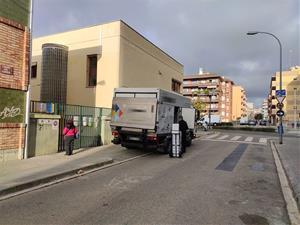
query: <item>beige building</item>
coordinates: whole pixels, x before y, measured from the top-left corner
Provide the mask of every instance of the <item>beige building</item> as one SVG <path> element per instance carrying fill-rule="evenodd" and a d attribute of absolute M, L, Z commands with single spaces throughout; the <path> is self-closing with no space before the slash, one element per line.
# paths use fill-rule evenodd
<path fill-rule="evenodd" d="M 294 66 L 296 67 L 291 67 L 289 71 L 282 71 L 282 89 L 286 91 L 286 97 L 283 102 L 284 105 L 283 110 L 285 112 L 285 116 L 283 118 L 284 123 L 291 126 L 298 123 L 300 127 L 300 66 Z M 280 81 L 280 73 L 276 71 L 276 74 L 272 76 L 270 84 L 269 101 L 269 119 L 272 124 L 276 124 L 279 118 L 276 118 L 276 111 L 278 111 L 277 105 L 276 94 L 276 90 L 280 89 L 279 83 Z"/>
<path fill-rule="evenodd" d="M 237 85 L 233 85 L 232 88 L 232 120 L 234 121 L 238 121 L 241 117 L 245 117 L 247 115 L 246 110 L 247 112 L 246 100 L 247 102 L 245 90 L 244 91 L 243 87 Z"/>
<path fill-rule="evenodd" d="M 212 115 L 219 115 L 222 122 L 230 122 L 232 119 L 232 90 L 233 82 L 230 80 L 218 75 L 210 73 L 200 73 L 202 74 L 190 75 L 184 77 L 183 86 L 183 95 L 189 97 L 193 99 L 197 98 L 194 92 L 199 92 L 205 93 L 204 89 L 207 90 L 209 94 L 202 94 L 199 99 L 206 104 L 206 109 L 204 110 L 204 114 L 208 115 L 209 109 Z"/>
<path fill-rule="evenodd" d="M 167 90 L 172 90 L 180 93 L 183 76 L 183 65 L 178 62 L 173 58 L 148 40 L 128 25 L 122 21 L 117 21 L 109 23 L 37 38 L 33 40 L 31 85 L 32 89 L 31 100 L 44 100 L 48 98 L 43 96 L 43 87 L 45 92 L 52 89 L 43 84 L 49 82 L 48 78 L 52 74 L 58 74 L 56 70 L 61 70 L 62 75 L 61 79 L 56 78 L 49 83 L 55 85 L 61 85 L 59 89 L 66 89 L 66 93 L 61 92 L 65 96 L 67 104 L 73 104 L 89 106 L 106 107 L 111 107 L 113 89 L 119 87 L 158 87 Z M 55 56 L 55 62 L 58 66 L 51 66 L 51 60 L 46 60 L 44 60 Z M 49 66 L 51 71 L 46 71 Z M 55 94 L 58 91 L 51 91 Z"/>

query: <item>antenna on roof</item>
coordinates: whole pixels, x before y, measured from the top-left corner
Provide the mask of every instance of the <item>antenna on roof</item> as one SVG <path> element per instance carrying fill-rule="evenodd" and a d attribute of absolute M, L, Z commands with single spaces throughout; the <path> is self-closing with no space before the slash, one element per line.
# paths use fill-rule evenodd
<path fill-rule="evenodd" d="M 199 73 L 197 74 L 202 75 L 203 73 L 203 68 L 201 67 L 199 67 Z"/>

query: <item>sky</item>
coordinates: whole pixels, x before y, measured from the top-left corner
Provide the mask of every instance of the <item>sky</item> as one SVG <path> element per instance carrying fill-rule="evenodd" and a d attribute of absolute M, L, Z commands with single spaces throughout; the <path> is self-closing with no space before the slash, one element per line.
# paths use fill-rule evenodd
<path fill-rule="evenodd" d="M 272 33 L 280 39 L 282 46 L 283 70 L 288 70 L 291 66 L 300 65 L 300 59 L 299 55 L 300 49 L 299 43 L 300 37 L 300 0 L 34 0 L 33 25 L 33 37 L 37 37 L 98 24 L 109 22 L 121 19 L 132 27 L 160 48 L 184 65 L 184 75 L 197 74 L 200 67 L 206 71 L 230 78 L 237 85 L 241 85 L 245 89 L 248 101 L 254 103 L 257 108 L 268 95 L 271 76 L 279 69 L 279 45 L 274 37 L 263 34 L 252 36 L 245 35 L 249 31 L 260 31 Z"/>

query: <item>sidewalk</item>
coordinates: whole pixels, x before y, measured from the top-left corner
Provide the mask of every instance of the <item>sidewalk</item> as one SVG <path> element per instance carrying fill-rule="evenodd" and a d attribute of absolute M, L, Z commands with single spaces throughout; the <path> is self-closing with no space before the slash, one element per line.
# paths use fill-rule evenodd
<path fill-rule="evenodd" d="M 295 198 L 298 205 L 298 209 L 300 210 L 300 138 L 298 137 L 291 138 L 285 137 L 283 141 L 283 144 L 279 145 L 278 141 L 275 141 L 275 145 L 277 149 L 280 158 L 285 171 L 287 176 Z"/>
<path fill-rule="evenodd" d="M 75 150 L 71 156 L 66 156 L 64 152 L 48 155 L 34 157 L 26 160 L 16 160 L 0 163 L 0 196 L 19 191 L 39 185 L 45 183 L 68 176 L 76 174 L 80 170 L 88 170 L 103 166 L 107 164 L 113 163 L 113 159 L 106 156 L 108 154 L 103 154 L 101 150 L 111 147 L 109 146 L 102 146 L 86 150 L 84 149 Z"/>

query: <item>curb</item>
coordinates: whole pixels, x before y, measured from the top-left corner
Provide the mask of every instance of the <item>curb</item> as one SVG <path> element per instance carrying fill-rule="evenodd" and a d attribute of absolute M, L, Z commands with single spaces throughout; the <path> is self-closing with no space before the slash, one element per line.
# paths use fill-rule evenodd
<path fill-rule="evenodd" d="M 283 162 L 282 158 L 277 147 L 276 146 L 276 145 L 273 140 L 272 143 L 273 141 L 273 145 L 277 153 L 281 163 L 284 171 L 286 175 L 288 181 L 288 183 L 291 189 L 295 200 L 297 204 L 298 209 L 300 212 L 300 193 L 296 193 L 296 192 L 293 187 L 290 177 L 288 176 L 287 175 L 288 174 Z"/>
<path fill-rule="evenodd" d="M 279 156 L 278 150 L 275 145 L 274 141 L 270 141 L 270 145 L 274 159 L 279 180 L 280 181 L 281 189 L 286 205 L 286 208 L 288 213 L 288 217 L 290 221 L 291 225 L 299 225 L 300 223 L 300 215 L 297 202 L 293 195 L 293 191 L 290 185 L 288 176 L 287 175 L 282 164 L 281 160 Z"/>
<path fill-rule="evenodd" d="M 106 165 L 111 164 L 114 162 L 112 158 L 108 160 L 102 162 L 89 165 L 63 172 L 55 174 L 56 175 L 47 176 L 43 178 L 40 178 L 36 180 L 27 182 L 25 183 L 19 184 L 15 186 L 4 189 L 0 191 L 0 197 L 5 197 L 3 196 L 8 195 L 17 192 L 23 191 L 23 190 L 32 188 L 36 186 L 42 185 L 48 183 L 52 181 L 58 180 L 68 176 L 79 174 L 84 170 L 92 170 L 96 168 L 105 166 Z"/>

